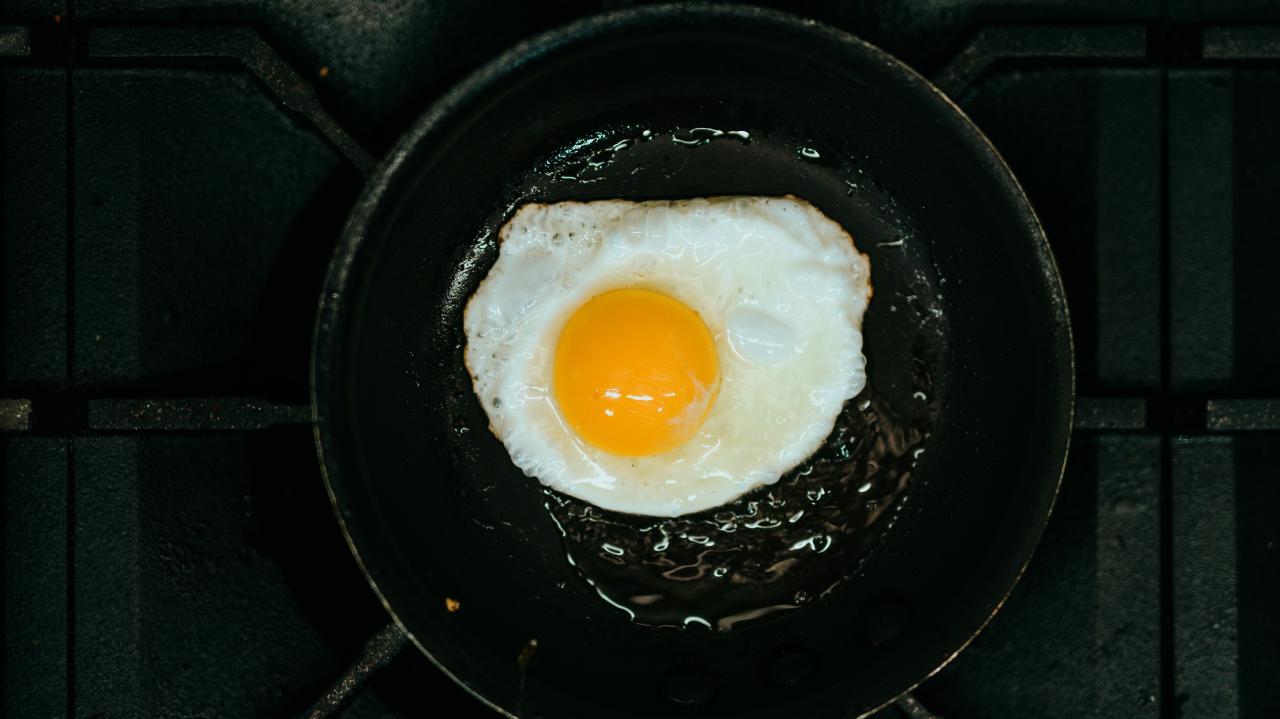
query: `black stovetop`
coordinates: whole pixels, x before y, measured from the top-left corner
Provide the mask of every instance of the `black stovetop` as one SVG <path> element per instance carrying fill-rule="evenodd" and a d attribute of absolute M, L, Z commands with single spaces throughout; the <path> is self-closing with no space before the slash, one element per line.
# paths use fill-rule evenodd
<path fill-rule="evenodd" d="M 387 620 L 344 545 L 319 480 L 306 406 L 309 341 L 319 282 L 343 220 L 371 163 L 443 88 L 520 37 L 619 2 L 502 3 L 461 0 L 8 0 L 0 9 L 0 454 L 4 500 L 4 703 L 12 717 L 294 717 L 318 699 Z M 1080 409 L 1068 472 L 1053 520 L 1020 588 L 973 646 L 916 692 L 921 703 L 949 719 L 1016 717 L 1259 717 L 1280 715 L 1280 288 L 1280 9 L 1245 0 L 1210 8 L 1188 1 L 1109 3 L 816 0 L 787 6 L 862 35 L 906 60 L 949 92 L 1006 155 L 1044 220 L 1067 284 L 1078 347 Z M 491 716 L 414 651 L 404 651 L 357 692 L 340 717 Z"/>

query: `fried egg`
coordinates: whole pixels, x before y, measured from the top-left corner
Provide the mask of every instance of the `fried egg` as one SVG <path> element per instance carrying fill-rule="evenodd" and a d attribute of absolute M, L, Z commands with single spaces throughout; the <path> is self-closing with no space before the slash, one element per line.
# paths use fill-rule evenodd
<path fill-rule="evenodd" d="M 637 202 L 620 200 L 525 204 L 499 229 L 499 257 L 470 299 L 464 313 L 465 361 L 492 430 L 519 469 L 554 489 L 615 512 L 670 517 L 720 506 L 759 486 L 773 483 L 821 447 L 846 402 L 866 384 L 861 325 L 871 294 L 869 262 L 842 227 L 808 202 L 795 197 L 734 196 L 687 200 Z"/>

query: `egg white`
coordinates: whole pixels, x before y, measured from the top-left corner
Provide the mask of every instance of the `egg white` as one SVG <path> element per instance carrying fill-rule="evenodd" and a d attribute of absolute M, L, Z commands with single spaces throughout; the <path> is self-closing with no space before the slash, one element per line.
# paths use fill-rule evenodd
<path fill-rule="evenodd" d="M 863 389 L 866 380 L 860 324 L 871 295 L 869 262 L 843 228 L 806 201 L 795 197 L 736 196 L 688 200 L 637 202 L 617 200 L 523 205 L 500 230 L 498 259 L 471 298 L 464 313 L 465 361 L 493 430 L 519 469 L 550 487 L 611 511 L 673 517 L 719 506 L 758 486 L 773 483 L 816 451 L 830 433 L 845 402 Z M 614 456 L 581 440 L 559 415 L 552 385 L 552 361 L 560 330 L 575 310 L 598 293 L 637 286 L 670 295 L 698 312 L 714 337 L 722 377 L 718 396 L 695 438 L 666 453 L 641 457 Z"/>

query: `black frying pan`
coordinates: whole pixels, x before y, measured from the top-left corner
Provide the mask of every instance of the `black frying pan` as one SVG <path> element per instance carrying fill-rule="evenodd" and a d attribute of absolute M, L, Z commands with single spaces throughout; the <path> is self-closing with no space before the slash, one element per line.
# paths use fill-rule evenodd
<path fill-rule="evenodd" d="M 389 155 L 355 209 L 329 273 L 316 332 L 314 395 L 318 441 L 328 487 L 353 549 L 379 596 L 415 644 L 455 680 L 501 713 L 529 717 L 771 716 L 852 717 L 874 710 L 936 671 L 964 647 L 998 609 L 1030 558 L 1055 498 L 1067 450 L 1073 399 L 1071 339 L 1062 288 L 1041 227 L 1015 179 L 986 139 L 941 93 L 901 63 L 846 33 L 770 11 L 746 8 L 673 6 L 634 9 L 585 20 L 515 48 L 459 85 L 418 121 Z M 859 399 L 926 434 L 924 453 L 893 475 L 908 486 L 860 543 L 854 535 L 814 573 L 850 577 L 803 606 L 725 631 L 647 627 L 603 600 L 566 561 L 568 547 L 547 510 L 559 501 L 514 468 L 488 427 L 462 361 L 461 315 L 466 300 L 496 258 L 495 230 L 520 202 L 788 193 L 807 198 L 847 228 L 870 256 L 876 293 L 864 323 L 871 388 Z"/>

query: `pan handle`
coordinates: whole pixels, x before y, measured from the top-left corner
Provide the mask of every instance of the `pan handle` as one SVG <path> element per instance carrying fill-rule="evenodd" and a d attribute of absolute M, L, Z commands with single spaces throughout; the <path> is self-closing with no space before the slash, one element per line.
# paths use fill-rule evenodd
<path fill-rule="evenodd" d="M 350 667 L 310 709 L 306 715 L 306 719 L 327 719 L 334 717 L 343 704 L 363 685 L 371 674 L 388 664 L 394 657 L 398 655 L 407 642 L 407 636 L 397 623 L 393 622 L 377 632 L 366 644 L 360 656 Z"/>

